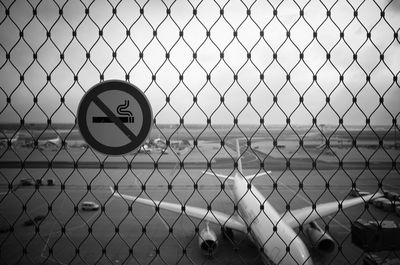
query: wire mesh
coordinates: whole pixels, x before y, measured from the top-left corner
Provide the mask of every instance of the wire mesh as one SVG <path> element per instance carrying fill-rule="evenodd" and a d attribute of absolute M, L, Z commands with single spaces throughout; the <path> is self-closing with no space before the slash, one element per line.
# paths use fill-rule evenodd
<path fill-rule="evenodd" d="M 337 202 L 337 212 L 318 221 L 323 236 L 332 234 L 335 250 L 327 256 L 320 255 L 314 243 L 306 239 L 311 253 L 305 260 L 321 264 L 361 264 L 368 253 L 353 246 L 350 225 L 360 218 L 378 221 L 397 220 L 395 196 L 387 211 L 378 210 L 366 203 L 355 210 L 342 209 L 342 201 L 351 197 L 351 190 L 364 189 L 373 194 L 399 190 L 399 146 L 398 139 L 400 50 L 399 46 L 400 6 L 398 1 L 274 1 L 214 1 L 210 0 L 198 1 L 22 1 L 1 1 L 0 8 L 0 120 L 1 125 L 0 174 L 0 263 L 5 264 L 179 264 L 258 264 L 272 256 L 281 257 L 271 261 L 283 265 L 289 258 L 296 264 L 307 264 L 295 260 L 294 245 L 296 238 L 307 238 L 308 221 L 300 222 L 293 242 L 285 243 L 279 226 L 299 208 L 310 205 L 319 216 L 317 205 L 328 201 Z M 80 99 L 93 84 L 112 79 L 127 80 L 143 90 L 153 106 L 154 125 L 149 139 L 140 151 L 119 157 L 105 156 L 94 151 L 80 137 L 76 122 L 76 110 Z M 244 171 L 258 177 L 247 180 L 247 190 L 240 199 L 232 195 L 233 182 L 217 177 L 220 173 L 232 177 L 238 172 L 239 162 L 236 152 L 236 138 Z M 251 218 L 239 211 L 239 203 L 249 196 L 256 196 L 253 187 L 257 187 L 265 198 Z M 257 237 L 252 229 L 261 218 L 269 218 L 274 229 L 263 242 L 252 244 L 248 238 Z M 209 240 L 210 234 L 203 234 L 205 226 L 217 232 L 218 251 L 205 247 L 207 255 L 203 257 L 201 241 Z M 232 232 L 227 223 L 238 218 L 249 220 L 243 233 Z M 225 223 L 208 224 L 207 214 L 216 216 L 221 211 L 230 216 Z M 266 256 L 263 249 L 280 237 L 285 245 Z M 283 215 L 274 223 L 265 208 L 269 201 Z M 188 215 L 190 205 L 202 208 L 207 211 L 199 219 Z M 180 214 L 169 213 L 161 206 L 168 202 L 175 203 L 182 209 Z M 154 205 L 143 206 L 137 198 L 148 198 Z M 396 251 L 384 252 L 387 261 L 398 255 Z M 138 197 L 133 201 L 117 197 L 122 194 Z"/>

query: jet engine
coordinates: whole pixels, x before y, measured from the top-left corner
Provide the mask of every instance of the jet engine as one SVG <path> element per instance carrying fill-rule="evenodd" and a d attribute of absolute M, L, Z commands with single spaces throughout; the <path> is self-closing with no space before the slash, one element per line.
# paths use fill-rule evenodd
<path fill-rule="evenodd" d="M 312 221 L 313 222 L 307 223 L 304 227 L 304 231 L 307 236 L 310 240 L 312 242 L 313 246 L 316 246 L 319 251 L 326 253 L 330 253 L 334 251 L 335 247 L 335 242 L 328 233 L 323 230 L 316 222 Z"/>
<path fill-rule="evenodd" d="M 204 255 L 212 256 L 215 252 L 217 248 L 218 244 L 217 237 L 214 231 L 210 230 L 210 229 L 207 224 L 207 227 L 202 230 L 199 234 L 199 246 L 202 251 Z"/>

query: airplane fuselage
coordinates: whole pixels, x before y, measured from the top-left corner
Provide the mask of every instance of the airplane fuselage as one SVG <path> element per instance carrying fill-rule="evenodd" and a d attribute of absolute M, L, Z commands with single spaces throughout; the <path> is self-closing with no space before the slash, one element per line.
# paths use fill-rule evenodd
<path fill-rule="evenodd" d="M 313 264 L 308 250 L 304 243 L 299 237 L 294 230 L 282 221 L 282 218 L 274 208 L 252 184 L 248 189 L 248 182 L 244 177 L 237 173 L 234 178 L 234 184 L 233 191 L 239 214 L 249 228 L 249 234 L 258 247 L 263 250 L 263 259 L 266 264 L 282 264 L 289 265 L 294 264 L 311 265 Z"/>

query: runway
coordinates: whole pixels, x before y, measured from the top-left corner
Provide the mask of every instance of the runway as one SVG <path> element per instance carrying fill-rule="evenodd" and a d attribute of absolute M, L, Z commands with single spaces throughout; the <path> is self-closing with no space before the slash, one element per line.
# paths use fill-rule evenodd
<path fill-rule="evenodd" d="M 233 240 L 223 239 L 220 227 L 213 225 L 209 226 L 218 234 L 219 245 L 217 253 L 211 258 L 202 255 L 198 245 L 198 231 L 205 227 L 205 221 L 195 219 L 161 210 L 157 213 L 155 207 L 148 207 L 113 197 L 109 187 L 114 187 L 121 193 L 153 199 L 206 208 L 234 215 L 234 202 L 230 190 L 229 180 L 224 181 L 217 177 L 204 174 L 205 168 L 192 167 L 176 163 L 172 166 L 145 169 L 145 165 L 132 168 L 29 168 L 4 168 L 0 170 L 2 179 L 0 193 L 1 227 L 13 227 L 13 232 L 0 233 L 0 264 L 28 264 L 32 263 L 57 264 L 256 264 L 262 264 L 259 252 L 246 234 L 236 233 Z M 395 171 L 385 170 L 345 169 L 272 169 L 272 174 L 253 179 L 252 183 L 278 211 L 283 213 L 289 204 L 292 209 L 308 206 L 314 203 L 321 203 L 349 198 L 348 193 L 352 183 L 356 183 L 357 187 L 364 191 L 377 192 L 380 186 L 385 189 L 400 190 L 400 179 Z M 400 221 L 396 214 L 361 205 L 341 211 L 318 222 L 321 227 L 329 226 L 329 233 L 336 241 L 337 247 L 333 254 L 323 255 L 312 248 L 302 232 L 298 232 L 309 248 L 315 264 L 362 264 L 363 252 L 351 243 L 350 225 L 359 218 L 367 220 L 381 219 Z M 50 179 L 54 181 L 55 186 L 18 186 L 19 180 L 26 177 L 41 178 L 43 183 Z M 242 145 L 241 150 L 244 154 L 245 175 L 260 173 L 260 168 L 249 166 L 255 159 L 253 154 L 249 154 Z M 82 201 L 94 201 L 102 206 L 98 212 L 84 212 L 78 207 Z M 210 168 L 216 173 L 229 175 L 234 173 L 233 162 L 231 166 L 221 165 Z M 39 215 L 46 217 L 36 226 L 25 226 L 24 222 Z M 7 181 L 13 185 L 6 185 Z"/>
<path fill-rule="evenodd" d="M 2 259 L 10 263 L 17 261 L 25 251 L 28 258 L 35 263 L 64 264 L 79 264 L 83 262 L 105 264 L 117 264 L 125 262 L 129 264 L 172 264 L 192 262 L 196 264 L 261 264 L 258 252 L 246 235 L 236 233 L 234 243 L 219 236 L 220 246 L 214 258 L 210 259 L 201 254 L 197 242 L 196 227 L 203 228 L 205 222 L 163 211 L 156 215 L 155 209 L 113 197 L 108 187 L 118 185 L 118 192 L 154 199 L 201 207 L 211 205 L 212 209 L 234 214 L 234 206 L 228 183 L 221 190 L 221 180 L 213 176 L 205 175 L 201 170 L 193 169 L 183 171 L 178 168 L 160 171 L 142 170 L 129 171 L 123 170 L 77 170 L 70 174 L 64 169 L 51 174 L 46 174 L 44 178 L 55 178 L 66 185 L 62 188 L 58 183 L 52 187 L 21 187 L 12 193 L 1 195 L 2 225 L 5 220 L 14 226 L 14 232 L 10 235 L 0 234 Z M 293 209 L 309 205 L 313 202 L 321 203 L 346 198 L 349 186 L 346 174 L 329 171 L 315 172 L 295 171 L 297 177 L 303 176 L 304 189 L 299 189 L 298 181 L 290 171 L 280 175 L 274 172 L 270 176 L 257 178 L 253 183 L 277 209 L 285 209 L 287 203 Z M 363 205 L 346 210 L 324 220 L 329 225 L 330 233 L 342 248 L 329 257 L 320 257 L 318 253 L 312 252 L 316 259 L 329 260 L 330 264 L 343 264 L 347 259 L 353 264 L 362 264 L 359 260 L 363 252 L 351 244 L 350 223 L 358 218 L 368 219 L 381 218 L 399 220 L 393 213 L 386 213 L 371 207 L 366 211 Z M 378 189 L 372 174 L 357 179 L 357 186 L 372 193 Z M 85 200 L 95 201 L 102 205 L 104 211 L 92 212 L 84 212 L 74 207 Z M 25 227 L 23 222 L 38 215 L 47 216 L 35 231 L 35 226 Z M 396 178 L 386 175 L 387 181 L 394 179 L 388 185 L 399 188 L 400 184 Z M 331 176 L 329 191 L 325 188 L 327 183 L 320 176 Z M 232 170 L 218 170 L 218 173 L 229 174 Z M 213 225 L 213 229 L 220 235 L 220 228 Z M 277 187 L 273 189 L 273 182 L 277 182 Z M 315 264 L 324 264 L 317 260 Z M 326 225 L 321 220 L 320 225 Z M 7 174 L 12 175 L 11 169 Z"/>

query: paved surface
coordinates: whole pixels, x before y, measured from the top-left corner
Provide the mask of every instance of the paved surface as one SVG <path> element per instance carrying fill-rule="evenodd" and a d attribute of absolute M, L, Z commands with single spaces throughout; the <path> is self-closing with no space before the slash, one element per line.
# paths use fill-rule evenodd
<path fill-rule="evenodd" d="M 182 170 L 176 163 L 173 167 L 143 169 L 139 166 L 132 170 L 124 169 L 74 168 L 15 168 L 1 169 L 0 212 L 2 227 L 9 225 L 14 227 L 13 233 L 0 233 L 0 263 L 21 264 L 41 263 L 48 264 L 95 264 L 262 264 L 257 250 L 245 234 L 235 233 L 234 241 L 222 239 L 219 226 L 211 225 L 219 236 L 219 249 L 213 258 L 208 258 L 202 255 L 198 246 L 198 239 L 195 232 L 196 226 L 203 228 L 204 222 L 164 211 L 157 215 L 153 208 L 127 202 L 119 198 L 112 197 L 108 186 L 118 185 L 119 191 L 123 193 L 202 207 L 212 204 L 212 209 L 233 213 L 234 206 L 227 181 L 225 190 L 221 190 L 221 180 L 213 176 L 204 175 L 201 169 L 186 167 Z M 365 171 L 361 169 L 350 170 L 317 170 L 273 171 L 271 175 L 258 178 L 252 182 L 277 209 L 285 209 L 286 204 L 290 203 L 292 209 L 309 205 L 313 202 L 321 203 L 346 198 L 351 183 L 355 180 L 360 189 L 372 192 L 378 191 L 378 183 L 382 182 L 384 188 L 400 191 L 400 178 L 396 172 L 385 170 Z M 362 264 L 362 251 L 351 244 L 350 225 L 356 218 L 400 220 L 392 213 L 387 213 L 371 207 L 367 210 L 361 205 L 344 211 L 318 222 L 323 227 L 325 221 L 329 226 L 331 235 L 341 247 L 331 255 L 325 256 L 311 249 L 315 264 Z M 19 179 L 26 177 L 52 179 L 56 182 L 54 186 L 18 186 Z M 73 208 L 86 200 L 95 201 L 104 207 L 104 211 L 86 212 Z M 24 226 L 24 221 L 39 215 L 44 215 L 45 219 L 37 226 Z M 230 174 L 234 170 L 216 167 L 215 173 Z M 13 193 L 8 189 L 7 180 L 13 183 Z M 256 169 L 246 169 L 246 174 L 257 173 Z M 244 161 L 251 161 L 251 155 L 245 154 Z M 303 183 L 305 189 L 299 190 L 299 181 Z M 329 181 L 329 191 L 325 186 Z M 277 189 L 272 188 L 275 181 Z"/>

